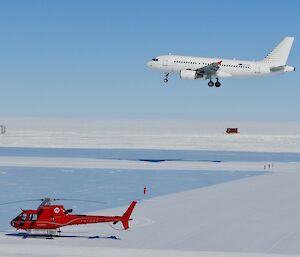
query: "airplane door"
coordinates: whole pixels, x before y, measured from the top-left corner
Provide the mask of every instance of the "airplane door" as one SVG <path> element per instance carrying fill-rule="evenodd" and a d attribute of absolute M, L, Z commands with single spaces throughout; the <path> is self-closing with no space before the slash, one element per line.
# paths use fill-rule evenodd
<path fill-rule="evenodd" d="M 256 61 L 255 68 L 255 73 L 261 73 L 261 68 L 259 63 L 257 62 Z"/>
<path fill-rule="evenodd" d="M 164 58 L 166 59 L 163 59 L 163 61 L 162 65 L 166 67 L 167 65 L 168 67 L 168 58 Z"/>

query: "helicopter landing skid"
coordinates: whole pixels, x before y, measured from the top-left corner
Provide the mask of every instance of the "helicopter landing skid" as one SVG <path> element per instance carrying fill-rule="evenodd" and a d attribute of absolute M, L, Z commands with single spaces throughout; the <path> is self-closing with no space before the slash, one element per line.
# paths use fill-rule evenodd
<path fill-rule="evenodd" d="M 37 234 L 31 233 L 19 232 L 21 233 L 8 233 L 4 235 L 9 236 L 21 237 L 22 239 L 35 238 L 49 239 L 60 238 L 73 238 L 92 239 L 108 239 L 117 240 L 121 240 L 121 239 L 115 236 L 88 236 L 74 235 L 70 235 L 52 234 L 46 234 L 48 233 L 41 234 L 35 233 Z"/>

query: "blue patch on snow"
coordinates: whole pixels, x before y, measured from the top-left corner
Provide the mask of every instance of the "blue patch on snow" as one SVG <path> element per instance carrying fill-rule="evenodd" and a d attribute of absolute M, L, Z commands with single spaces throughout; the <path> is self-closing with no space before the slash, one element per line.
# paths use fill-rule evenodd
<path fill-rule="evenodd" d="M 33 148 L 11 147 L 0 147 L 0 156 L 4 156 L 51 157 L 61 157 L 84 158 L 109 159 L 118 160 L 163 160 L 201 161 L 241 161 L 256 162 L 260 161 L 269 162 L 300 162 L 300 153 L 275 153 L 253 152 L 227 151 L 213 151 L 191 150 L 162 150 L 140 149 L 90 149 L 68 148 Z"/>

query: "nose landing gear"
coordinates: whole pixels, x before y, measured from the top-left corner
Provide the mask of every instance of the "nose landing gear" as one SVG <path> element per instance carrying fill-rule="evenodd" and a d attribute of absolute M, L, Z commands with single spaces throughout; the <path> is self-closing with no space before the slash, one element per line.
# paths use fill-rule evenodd
<path fill-rule="evenodd" d="M 165 84 L 166 83 L 168 82 L 168 79 L 169 73 L 165 73 L 165 79 L 163 80 Z"/>

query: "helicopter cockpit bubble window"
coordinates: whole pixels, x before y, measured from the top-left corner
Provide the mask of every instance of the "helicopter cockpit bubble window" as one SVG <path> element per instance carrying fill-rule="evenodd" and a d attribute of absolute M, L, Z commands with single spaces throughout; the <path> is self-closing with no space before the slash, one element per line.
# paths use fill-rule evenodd
<path fill-rule="evenodd" d="M 20 219 L 20 221 L 25 221 L 26 220 L 26 216 L 28 216 L 24 213 L 22 213 Z"/>
<path fill-rule="evenodd" d="M 20 219 L 23 214 L 24 213 L 20 213 L 20 214 L 12 220 L 16 221 L 20 220 Z"/>

